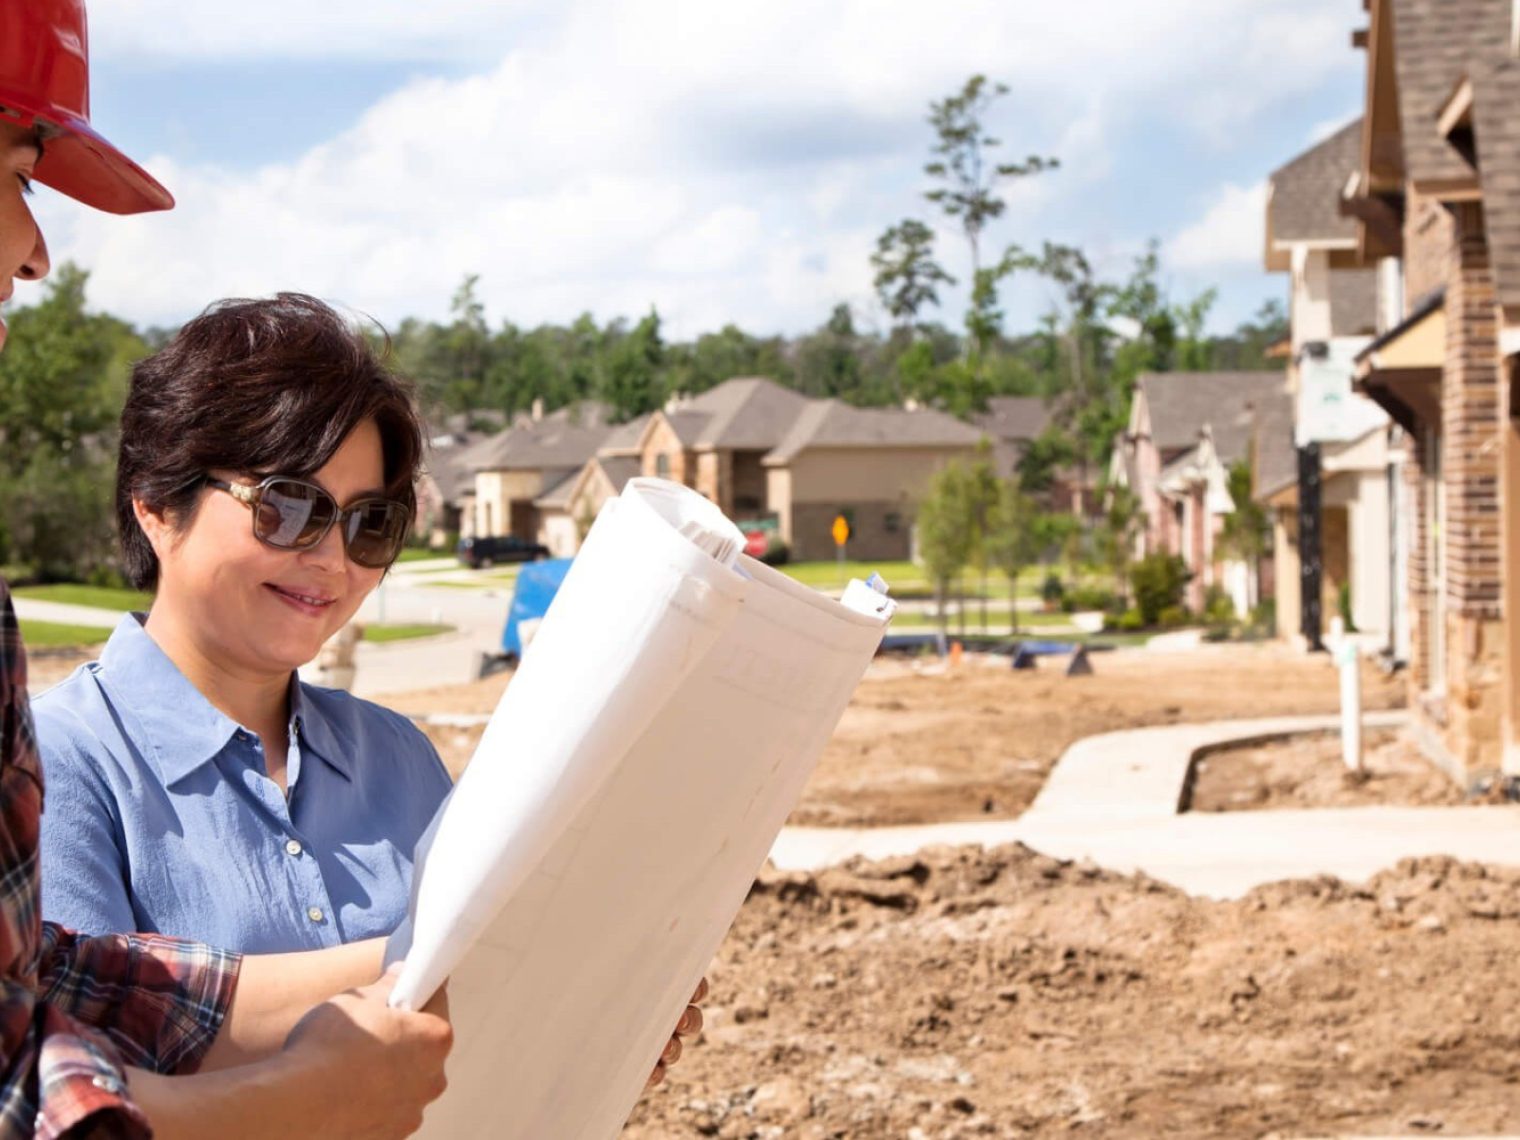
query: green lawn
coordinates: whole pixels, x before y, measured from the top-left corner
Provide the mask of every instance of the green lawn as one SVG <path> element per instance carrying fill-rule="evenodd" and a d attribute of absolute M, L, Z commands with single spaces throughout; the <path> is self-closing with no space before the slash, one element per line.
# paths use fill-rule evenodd
<path fill-rule="evenodd" d="M 1018 616 L 1020 631 L 1056 627 L 1071 627 L 1070 615 L 1062 613 L 1022 613 Z M 931 612 L 899 612 L 892 620 L 892 628 L 938 628 L 937 614 Z M 995 632 L 1009 630 L 1007 606 L 1000 608 L 988 607 L 988 630 Z M 966 609 L 964 628 L 968 634 L 982 632 L 980 609 L 973 605 Z M 946 620 L 952 636 L 960 630 L 962 624 L 958 615 L 950 614 Z"/>
<path fill-rule="evenodd" d="M 19 587 L 12 591 L 15 596 L 40 600 L 114 610 L 146 610 L 151 606 L 153 595 L 147 592 L 123 588 L 93 586 L 76 583 L 57 583 L 53 584 Z"/>
<path fill-rule="evenodd" d="M 86 646 L 100 644 L 107 640 L 112 632 L 111 627 L 78 625 L 21 619 L 19 625 L 25 644 L 32 648 Z"/>
<path fill-rule="evenodd" d="M 816 561 L 782 565 L 779 570 L 805 585 L 822 590 L 841 591 L 850 578 L 868 578 L 871 573 L 878 573 L 888 582 L 890 594 L 897 597 L 932 597 L 934 587 L 922 567 L 908 561 L 867 562 L 857 561 Z M 1033 567 L 1021 574 L 1018 589 L 1019 596 L 1034 596 L 1045 573 L 1042 568 Z M 1008 599 L 1008 586 L 1006 577 L 993 571 L 987 577 L 987 596 L 991 599 Z M 979 597 L 980 578 L 968 576 L 961 581 L 962 591 L 968 598 Z"/>
<path fill-rule="evenodd" d="M 408 547 L 403 549 L 396 561 L 401 562 L 410 562 L 432 560 L 447 557 L 452 557 L 452 552 L 441 550 L 436 551 L 424 548 Z"/>
<path fill-rule="evenodd" d="M 364 625 L 363 640 L 374 642 L 387 642 L 431 636 L 454 631 L 456 627 L 447 624 L 407 623 L 392 623 L 384 624 L 371 623 Z"/>

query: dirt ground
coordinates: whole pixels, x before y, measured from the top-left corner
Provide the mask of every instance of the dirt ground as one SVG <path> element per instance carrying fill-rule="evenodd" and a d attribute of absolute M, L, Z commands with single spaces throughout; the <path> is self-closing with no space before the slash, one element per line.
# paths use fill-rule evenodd
<path fill-rule="evenodd" d="M 1377 804 L 1423 806 L 1464 803 L 1468 796 L 1420 752 L 1408 733 L 1389 730 L 1366 734 L 1361 771 L 1354 772 L 1345 765 L 1338 733 L 1294 738 L 1243 748 L 1215 751 L 1200 759 L 1195 766 L 1189 811 L 1269 810 L 1283 808 L 1351 807 Z"/>
<path fill-rule="evenodd" d="M 817 875 L 766 873 L 757 884 L 712 968 L 707 1030 L 659 1089 L 645 1098 L 623 1134 L 630 1140 L 680 1137 L 937 1140 L 983 1136 L 1217 1137 L 1520 1132 L 1520 875 L 1436 859 L 1405 862 L 1358 889 L 1327 879 L 1268 886 L 1234 903 L 1199 901 L 1155 882 L 1056 861 L 1016 846 L 991 851 L 943 850 L 881 864 L 855 863 Z"/>
<path fill-rule="evenodd" d="M 1325 655 L 1308 657 L 1275 645 L 1207 646 L 1184 654 L 1123 650 L 1093 656 L 1094 676 L 1063 677 L 1059 661 L 1047 660 L 1035 671 L 1012 671 L 1006 657 L 968 657 L 954 673 L 907 659 L 881 659 L 872 666 L 828 746 L 791 822 L 818 825 L 883 825 L 1017 816 L 1032 802 L 1056 760 L 1071 743 L 1088 735 L 1133 727 L 1225 718 L 1335 712 L 1339 700 L 1333 667 Z M 410 713 L 489 713 L 511 678 L 504 673 L 466 687 L 424 690 L 387 699 L 391 706 Z M 478 741 L 480 729 L 431 725 L 427 730 L 451 768 L 461 769 Z M 1369 709 L 1393 707 L 1402 702 L 1403 678 L 1388 678 L 1368 664 L 1364 674 L 1364 701 Z"/>

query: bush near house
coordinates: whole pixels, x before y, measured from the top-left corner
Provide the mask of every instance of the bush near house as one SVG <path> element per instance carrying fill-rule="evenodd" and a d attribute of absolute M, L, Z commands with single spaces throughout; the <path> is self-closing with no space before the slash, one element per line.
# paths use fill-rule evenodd
<path fill-rule="evenodd" d="M 1135 606 L 1145 627 L 1164 623 L 1164 611 L 1181 610 L 1185 588 L 1191 576 L 1181 556 L 1153 553 L 1133 564 L 1130 570 L 1130 584 Z"/>

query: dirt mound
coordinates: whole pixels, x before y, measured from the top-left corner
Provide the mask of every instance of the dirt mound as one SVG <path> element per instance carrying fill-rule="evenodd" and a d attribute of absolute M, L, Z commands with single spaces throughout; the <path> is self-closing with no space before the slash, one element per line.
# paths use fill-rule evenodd
<path fill-rule="evenodd" d="M 1432 858 L 1405 861 L 1361 887 L 1326 878 L 1265 886 L 1236 902 L 1201 901 L 1142 876 L 1126 876 L 1012 847 L 940 850 L 878 863 L 856 861 L 816 874 L 766 872 L 759 878 L 714 966 L 708 1031 L 662 1088 L 644 1100 L 627 1130 L 628 1137 L 1006 1137 L 1075 1129 L 1094 1136 L 1260 1136 L 1272 1133 L 1520 1130 L 1520 969 L 1512 964 L 1520 927 L 1520 873 Z"/>

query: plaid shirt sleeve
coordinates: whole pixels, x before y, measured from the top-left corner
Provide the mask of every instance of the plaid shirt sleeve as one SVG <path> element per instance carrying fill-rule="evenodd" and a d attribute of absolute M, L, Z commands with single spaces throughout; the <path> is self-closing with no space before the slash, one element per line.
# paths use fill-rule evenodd
<path fill-rule="evenodd" d="M 40 921 L 37 848 L 42 799 L 42 777 L 25 690 L 25 656 L 7 587 L 0 579 L 0 1140 L 15 1138 L 147 1138 L 152 1132 L 127 1090 L 125 1065 L 169 1073 L 193 1071 L 210 1048 L 232 999 L 241 958 L 197 944 L 138 934 L 85 939 Z"/>

